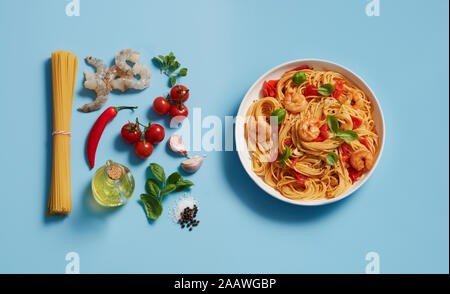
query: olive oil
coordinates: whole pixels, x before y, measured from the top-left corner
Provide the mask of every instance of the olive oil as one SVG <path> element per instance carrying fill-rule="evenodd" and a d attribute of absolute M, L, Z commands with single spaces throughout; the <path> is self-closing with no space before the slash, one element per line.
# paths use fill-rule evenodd
<path fill-rule="evenodd" d="M 108 160 L 105 165 L 98 169 L 95 174 L 91 184 L 93 196 L 100 205 L 111 207 L 121 206 L 127 202 L 131 197 L 135 187 L 134 179 L 128 168 L 111 160 Z"/>

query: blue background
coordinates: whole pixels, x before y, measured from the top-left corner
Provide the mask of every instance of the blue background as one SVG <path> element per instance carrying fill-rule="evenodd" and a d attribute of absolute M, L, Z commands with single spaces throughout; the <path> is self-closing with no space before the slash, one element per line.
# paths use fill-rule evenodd
<path fill-rule="evenodd" d="M 0 143 L 2 200 L 0 207 L 0 273 L 65 273 L 66 253 L 74 251 L 80 254 L 81 273 L 364 273 L 367 253 L 375 250 L 380 256 L 381 273 L 448 273 L 449 267 L 449 84 L 448 1 L 381 1 L 380 17 L 368 17 L 365 13 L 366 0 L 326 1 L 169 1 L 92 1 L 81 0 L 81 17 L 67 17 L 65 12 L 66 1 L 11 1 L 0 1 L 0 26 L 2 66 L 0 81 L 2 139 Z M 168 92 L 167 81 L 150 62 L 152 56 L 173 51 L 190 73 L 181 81 L 192 89 L 188 107 L 201 107 L 203 116 L 235 115 L 241 100 L 252 83 L 267 70 L 286 61 L 303 58 L 319 58 L 339 63 L 351 69 L 367 81 L 379 99 L 386 120 L 386 142 L 383 156 L 371 179 L 356 193 L 343 201 L 323 207 L 298 207 L 281 202 L 267 195 L 252 182 L 243 169 L 235 152 L 210 152 L 202 168 L 189 178 L 196 184 L 190 192 L 200 203 L 200 226 L 192 232 L 182 230 L 169 219 L 169 211 L 181 193 L 166 198 L 162 217 L 154 223 L 149 223 L 138 200 L 144 190 L 145 174 L 149 162 L 159 162 L 169 172 L 177 170 L 180 160 L 168 154 L 164 144 L 157 146 L 151 158 L 144 161 L 135 158 L 132 149 L 119 140 L 119 129 L 125 122 L 138 116 L 143 120 L 151 119 L 167 127 L 168 120 L 154 115 L 151 109 L 152 99 Z M 102 209 L 92 203 L 89 186 L 94 172 L 88 169 L 85 157 L 85 142 L 89 131 L 100 112 L 83 114 L 75 109 L 91 100 L 94 94 L 83 87 L 83 71 L 92 70 L 82 59 L 90 54 L 112 63 L 115 53 L 128 46 L 142 52 L 142 62 L 150 65 L 153 72 L 152 85 L 144 91 L 124 94 L 112 93 L 107 105 L 140 105 L 136 112 L 123 111 L 108 125 L 99 145 L 96 169 L 110 158 L 131 168 L 136 180 L 135 194 L 126 205 L 118 209 Z M 44 215 L 47 202 L 51 171 L 52 98 L 49 59 L 51 52 L 58 49 L 71 50 L 80 59 L 73 107 L 71 148 L 73 213 L 64 219 L 46 219 Z"/>

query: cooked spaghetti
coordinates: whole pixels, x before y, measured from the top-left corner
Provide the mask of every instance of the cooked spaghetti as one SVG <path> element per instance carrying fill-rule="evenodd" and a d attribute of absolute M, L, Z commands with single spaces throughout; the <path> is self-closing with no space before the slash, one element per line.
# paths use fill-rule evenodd
<path fill-rule="evenodd" d="M 280 80 L 265 81 L 262 89 L 264 97 L 253 102 L 246 115 L 245 128 L 245 136 L 252 161 L 252 170 L 270 186 L 277 190 L 285 197 L 298 200 L 312 200 L 336 197 L 341 194 L 373 167 L 375 155 L 378 147 L 378 139 L 371 113 L 371 104 L 363 91 L 358 88 L 341 74 L 335 72 L 314 70 L 307 66 L 303 66 L 284 73 Z M 274 124 L 274 118 L 278 118 Z"/>
<path fill-rule="evenodd" d="M 72 105 L 78 62 L 77 58 L 74 54 L 64 51 L 56 51 L 51 54 L 52 68 L 53 100 L 53 121 L 54 125 L 53 132 L 53 153 L 52 174 L 50 192 L 48 204 L 47 215 L 55 215 L 68 214 L 72 211 L 71 196 L 70 152 L 70 139 L 71 119 Z"/>

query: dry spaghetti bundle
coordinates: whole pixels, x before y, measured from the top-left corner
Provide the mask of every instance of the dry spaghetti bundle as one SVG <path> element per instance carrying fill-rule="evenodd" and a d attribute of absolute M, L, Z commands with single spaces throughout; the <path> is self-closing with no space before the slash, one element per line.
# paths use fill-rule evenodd
<path fill-rule="evenodd" d="M 52 63 L 53 104 L 53 152 L 52 175 L 50 193 L 48 205 L 47 215 L 55 215 L 68 214 L 72 211 L 71 196 L 70 154 L 70 140 L 71 118 L 72 106 L 75 82 L 78 64 L 78 59 L 74 54 L 64 51 L 57 51 L 52 53 L 51 59 Z"/>

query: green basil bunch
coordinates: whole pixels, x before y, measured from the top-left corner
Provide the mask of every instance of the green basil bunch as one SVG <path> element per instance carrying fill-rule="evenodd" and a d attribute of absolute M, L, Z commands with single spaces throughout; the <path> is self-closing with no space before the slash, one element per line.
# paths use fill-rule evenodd
<path fill-rule="evenodd" d="M 162 200 L 164 196 L 175 191 L 175 192 L 182 191 L 192 186 L 194 184 L 191 181 L 184 179 L 179 172 L 174 172 L 166 179 L 165 173 L 163 168 L 159 165 L 155 163 L 150 163 L 150 169 L 154 177 L 147 179 L 146 186 L 147 194 L 141 194 L 140 197 L 147 215 L 148 219 L 156 220 L 161 214 L 163 210 L 162 204 Z"/>

